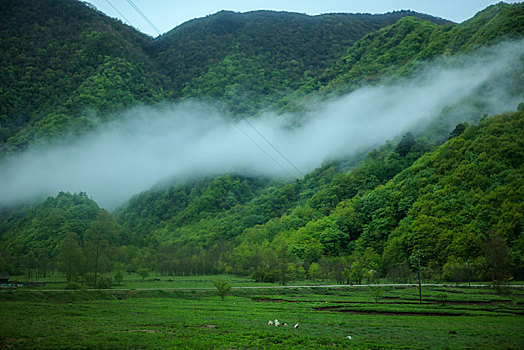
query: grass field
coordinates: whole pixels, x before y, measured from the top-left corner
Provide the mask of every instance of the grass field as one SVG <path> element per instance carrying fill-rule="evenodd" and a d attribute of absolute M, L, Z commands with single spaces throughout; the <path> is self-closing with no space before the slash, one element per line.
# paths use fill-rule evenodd
<path fill-rule="evenodd" d="M 160 289 L 49 291 L 39 290 L 0 290 L 0 345 L 1 349 L 16 348 L 179 348 L 185 349 L 280 348 L 359 348 L 386 349 L 390 348 L 421 349 L 524 349 L 524 290 L 514 287 L 509 295 L 498 295 L 490 288 L 468 287 L 424 287 L 423 304 L 419 304 L 417 287 L 377 287 L 311 288 L 289 289 L 233 289 L 223 302 L 213 289 L 164 290 Z M 213 276 L 193 277 L 167 282 L 174 287 L 208 288 L 212 286 Z M 253 285 L 251 281 L 231 278 L 236 287 Z M 290 327 L 268 326 L 268 320 L 276 318 Z M 147 289 L 154 283 L 144 282 Z M 156 281 L 161 289 L 164 282 Z M 299 322 L 299 329 L 291 327 Z M 228 279 L 224 275 L 215 279 Z"/>

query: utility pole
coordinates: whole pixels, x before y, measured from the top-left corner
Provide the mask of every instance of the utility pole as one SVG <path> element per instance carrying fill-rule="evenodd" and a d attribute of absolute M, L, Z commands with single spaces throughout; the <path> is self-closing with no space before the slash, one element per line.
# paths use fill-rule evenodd
<path fill-rule="evenodd" d="M 421 283 L 421 276 L 420 272 L 421 268 L 420 263 L 420 251 L 418 251 L 417 254 L 418 273 L 418 277 L 419 291 L 419 300 L 421 304 L 422 302 Z"/>
<path fill-rule="evenodd" d="M 470 274 L 470 260 L 467 260 L 466 263 L 466 268 L 468 283 L 468 287 L 471 287 Z"/>

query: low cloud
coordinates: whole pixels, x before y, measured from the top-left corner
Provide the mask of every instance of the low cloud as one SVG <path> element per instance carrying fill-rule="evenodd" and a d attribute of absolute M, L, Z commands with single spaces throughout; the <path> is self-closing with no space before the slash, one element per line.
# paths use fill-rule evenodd
<path fill-rule="evenodd" d="M 472 95 L 480 96 L 485 105 L 483 111 L 492 114 L 514 109 L 523 96 L 503 84 L 504 78 L 515 73 L 521 74 L 524 60 L 524 40 L 481 50 L 472 55 L 440 60 L 429 65 L 414 77 L 391 85 L 365 87 L 344 96 L 307 106 L 309 111 L 300 116 L 300 126 L 288 127 L 296 116 L 268 113 L 253 119 L 235 120 L 212 106 L 195 102 L 188 102 L 160 107 L 141 107 L 128 110 L 124 119 L 103 125 L 97 132 L 79 138 L 72 144 L 59 144 L 43 148 L 35 147 L 4 161 L 0 166 L 0 205 L 6 205 L 45 195 L 53 195 L 60 191 L 86 192 L 102 206 L 111 209 L 124 202 L 132 195 L 147 189 L 165 178 L 233 172 L 257 175 L 293 178 L 312 170 L 327 159 L 351 155 L 359 151 L 379 145 L 412 128 L 441 116 L 444 108 L 457 105 L 464 114 L 474 110 Z"/>

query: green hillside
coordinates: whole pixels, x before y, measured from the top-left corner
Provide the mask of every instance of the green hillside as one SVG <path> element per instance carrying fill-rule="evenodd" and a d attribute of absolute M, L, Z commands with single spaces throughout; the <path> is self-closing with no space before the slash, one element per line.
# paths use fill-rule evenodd
<path fill-rule="evenodd" d="M 439 22 L 444 21 L 407 11 L 383 15 L 326 15 L 314 17 L 296 14 L 264 11 L 245 13 L 221 12 L 208 17 L 187 22 L 157 39 L 153 39 L 118 21 L 109 18 L 76 0 L 43 0 L 36 3 L 26 0 L 1 0 L 0 14 L 4 19 L 0 25 L 0 77 L 3 82 L 0 97 L 0 155 L 13 154 L 35 141 L 54 140 L 72 135 L 77 136 L 112 118 L 121 110 L 139 104 L 151 104 L 183 98 L 212 98 L 222 101 L 235 112 L 254 112 L 275 102 L 276 98 L 295 90 L 308 79 L 313 79 L 340 56 L 348 45 L 370 32 L 393 23 L 404 16 L 413 15 Z"/>
<path fill-rule="evenodd" d="M 278 280 L 280 268 L 278 256 L 286 260 L 286 272 L 291 280 L 302 268 L 305 272 L 315 265 L 321 266 L 324 275 L 340 279 L 345 268 L 363 272 L 375 269 L 378 277 L 409 278 L 409 258 L 420 251 L 429 277 L 453 276 L 453 269 L 463 268 L 467 261 L 475 272 L 474 278 L 490 278 L 489 242 L 493 241 L 503 247 L 504 278 L 511 275 L 518 278 L 522 272 L 523 168 L 524 112 L 515 112 L 486 119 L 480 125 L 457 129 L 445 144 L 430 152 L 408 133 L 396 147 L 389 145 L 369 154 L 362 163 L 345 174 L 334 164 L 323 167 L 292 184 L 269 183 L 263 180 L 234 176 L 224 176 L 173 187 L 165 191 L 152 190 L 134 197 L 128 206 L 116 212 L 117 223 L 83 194 L 73 195 L 62 193 L 29 210 L 24 209 L 4 214 L 2 222 L 2 263 L 12 269 L 37 269 L 41 266 L 60 267 L 62 245 L 72 244 L 88 256 L 94 239 L 103 247 L 105 265 L 99 271 L 108 271 L 118 264 L 131 272 L 144 267 L 166 273 L 191 273 L 232 272 L 250 275 L 261 280 Z M 46 265 L 37 264 L 44 258 Z"/>
<path fill-rule="evenodd" d="M 451 24 L 441 25 L 417 18 L 411 17 L 402 19 L 390 26 L 381 29 L 369 34 L 351 46 L 347 51 L 332 67 L 328 68 L 320 79 L 322 89 L 328 91 L 337 90 L 338 93 L 344 93 L 364 84 L 378 81 L 395 74 L 408 74 L 417 68 L 419 63 L 444 55 L 452 55 L 463 52 L 502 40 L 521 38 L 524 34 L 524 3 L 510 5 L 501 3 L 489 7 L 479 13 L 471 19 L 456 25 Z"/>
<path fill-rule="evenodd" d="M 99 113 L 113 112 L 140 102 L 149 103 L 163 98 L 160 80 L 146 50 L 152 39 L 133 29 L 92 10 L 81 2 L 61 0 L 25 1 L 13 1 L 3 0 L 0 4 L 0 14 L 3 19 L 0 24 L 0 78 L 2 82 L 0 97 L 0 154 L 16 152 L 35 140 L 62 137 L 67 133 L 79 134 L 88 130 L 100 121 Z"/>
<path fill-rule="evenodd" d="M 190 21 L 176 28 L 158 39 L 155 47 L 159 52 L 155 55 L 157 61 L 171 81 L 169 90 L 177 96 L 202 98 L 209 97 L 224 100 L 234 112 L 252 112 L 275 102 L 275 99 L 295 90 L 308 82 L 313 81 L 339 57 L 343 54 L 347 47 L 367 34 L 385 26 L 389 25 L 406 16 L 414 16 L 437 23 L 442 23 L 446 21 L 429 16 L 407 11 L 396 12 L 383 15 L 349 14 L 330 14 L 315 16 L 283 12 L 261 11 L 238 13 L 222 11 L 206 18 Z"/>
<path fill-rule="evenodd" d="M 408 263 L 411 255 L 420 251 L 426 264 L 441 268 L 454 262 L 462 264 L 469 260 L 481 272 L 486 268 L 484 259 L 488 241 L 499 238 L 511 248 L 507 258 L 511 257 L 515 273 L 522 270 L 522 238 L 521 233 L 523 221 L 523 159 L 524 113 L 520 112 L 491 118 L 474 127 L 469 127 L 460 135 L 452 138 L 438 149 L 423 156 L 410 167 L 401 172 L 385 185 L 379 185 L 371 190 L 339 197 L 334 209 L 321 219 L 308 221 L 306 225 L 291 231 L 282 230 L 273 241 L 284 242 L 305 255 L 311 243 L 320 243 L 324 254 L 335 257 L 342 251 L 351 252 L 349 261 L 362 259 L 367 254 L 379 254 L 369 268 L 379 269 L 381 273 L 394 275 L 403 265 Z M 330 186 L 330 191 L 341 193 L 350 181 L 342 178 Z M 352 176 L 353 171 L 345 175 L 346 179 Z"/>
<path fill-rule="evenodd" d="M 181 214 L 169 214 L 160 220 L 155 215 L 147 215 L 153 206 L 168 203 L 168 208 L 177 208 L 184 186 L 161 193 L 145 193 L 136 197 L 119 217 L 122 223 L 136 236 L 148 234 L 150 240 L 168 242 L 178 249 L 177 259 L 194 251 L 204 252 L 225 239 L 235 238 L 236 249 L 228 262 L 236 273 L 250 272 L 253 267 L 235 265 L 238 249 L 247 249 L 243 254 L 262 254 L 251 247 L 264 247 L 275 255 L 283 244 L 290 253 L 290 260 L 306 267 L 325 258 L 338 258 L 348 262 L 371 250 L 376 255 L 375 268 L 385 275 L 406 263 L 412 253 L 420 250 L 424 255 L 425 263 L 442 268 L 448 261 L 475 261 L 482 265 L 483 245 L 491 234 L 499 235 L 512 249 L 514 268 L 520 266 L 521 246 L 523 163 L 522 143 L 524 114 L 520 112 L 491 118 L 477 126 L 468 128 L 461 134 L 452 138 L 442 146 L 418 159 L 427 150 L 422 143 L 407 135 L 395 148 L 387 146 L 369 154 L 362 164 L 347 173 L 338 173 L 335 165 L 325 167 L 294 183 L 270 188 L 250 201 L 221 207 L 213 206 L 198 210 L 199 216 L 191 221 Z M 191 212 L 208 198 L 208 191 L 185 204 L 184 212 Z M 229 189 L 236 186 L 230 177 L 214 179 Z M 145 230 L 144 219 L 158 219 Z M 140 224 L 135 221 L 132 213 L 141 213 Z M 215 194 L 210 198 L 222 198 L 225 194 Z M 263 257 L 248 257 L 254 261 Z M 272 266 L 270 261 L 265 261 L 266 266 Z"/>
<path fill-rule="evenodd" d="M 58 271 L 69 281 L 100 288 L 111 284 L 109 273 L 116 278 L 124 272 L 152 271 L 168 274 L 229 273 L 250 276 L 259 281 L 329 278 L 359 283 L 384 278 L 397 281 L 410 281 L 418 258 L 424 268 L 424 279 L 452 281 L 467 277 L 501 283 L 524 277 L 522 226 L 524 209 L 524 115 L 522 103 L 518 111 L 490 117 L 482 114 L 492 91 L 483 85 L 470 98 L 442 107 L 436 120 L 348 159 L 330 160 L 294 182 L 231 173 L 152 185 L 151 189 L 135 195 L 127 203 L 110 214 L 85 194 L 59 193 L 43 202 L 0 208 L 0 271 L 38 276 Z M 0 77 L 0 159 L 49 142 L 73 140 L 116 119 L 126 122 L 126 109 L 140 104 L 153 105 L 188 99 L 211 100 L 236 115 L 255 114 L 269 108 L 300 111 L 296 106 L 305 98 L 339 94 L 381 82 L 391 82 L 421 72 L 425 63 L 472 52 L 480 47 L 523 38 L 524 4 L 500 4 L 488 7 L 469 20 L 459 24 L 407 11 L 378 15 L 333 14 L 317 16 L 265 11 L 242 13 L 223 12 L 187 22 L 155 40 L 74 0 L 42 0 L 38 2 L 0 0 Z M 494 85 L 516 100 L 524 100 L 522 60 Z M 472 107 L 466 114 L 459 107 L 467 102 Z"/>
<path fill-rule="evenodd" d="M 68 274 L 85 274 L 92 269 L 92 263 L 111 264 L 105 255 L 93 261 L 92 257 L 98 255 L 99 248 L 123 243 L 123 239 L 118 234 L 116 225 L 108 212 L 102 209 L 84 193 L 72 194 L 61 192 L 55 197 L 49 198 L 44 202 L 31 208 L 22 207 L 9 213 L 3 213 L 0 223 L 0 238 L 3 243 L 0 249 L 0 270 L 7 268 L 12 271 L 23 271 L 36 276 L 44 276 L 58 267 L 68 266 L 74 259 L 75 267 L 68 267 Z"/>
<path fill-rule="evenodd" d="M 443 54 L 452 54 L 500 39 L 522 36 L 522 4 L 507 5 L 503 3 L 489 7 L 470 20 L 458 25 L 433 17 L 408 11 L 395 12 L 383 15 L 337 14 L 314 16 L 281 12 L 261 11 L 238 13 L 223 11 L 205 18 L 189 21 L 158 38 L 153 39 L 74 0 L 46 0 L 38 2 L 3 0 L 0 12 L 5 20 L 0 25 L 0 73 L 3 83 L 0 98 L 0 155 L 13 154 L 37 140 L 49 140 L 82 134 L 111 118 L 124 108 L 143 103 L 149 104 L 186 98 L 221 100 L 234 113 L 255 113 L 276 104 L 292 108 L 296 97 L 318 90 L 344 92 L 366 83 L 377 81 L 392 73 L 409 71 L 417 62 Z"/>

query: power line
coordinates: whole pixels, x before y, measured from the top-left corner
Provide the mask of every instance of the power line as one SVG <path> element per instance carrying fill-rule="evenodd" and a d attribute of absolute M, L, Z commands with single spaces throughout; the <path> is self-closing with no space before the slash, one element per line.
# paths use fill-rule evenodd
<path fill-rule="evenodd" d="M 131 27 L 132 25 L 131 21 L 128 20 L 114 5 L 108 0 L 105 1 L 121 16 Z"/>
<path fill-rule="evenodd" d="M 280 156 L 298 172 L 302 177 L 306 175 L 296 166 L 280 151 L 278 149 L 275 145 L 271 142 L 256 128 L 245 118 L 242 118 L 259 136 L 277 152 Z"/>
<path fill-rule="evenodd" d="M 132 1 L 133 0 L 127 0 L 127 1 L 137 12 L 153 29 L 157 32 L 160 37 L 161 33 L 160 31 L 145 15 Z"/>
<path fill-rule="evenodd" d="M 260 137 L 292 167 L 302 176 L 305 176 L 303 172 L 288 158 L 270 141 L 251 123 L 250 123 L 248 119 L 241 117 Z M 289 175 L 292 176 L 292 174 L 263 148 L 248 134 L 242 129 L 239 126 L 234 120 L 233 123 L 238 130 L 240 131 L 268 157 L 274 162 Z M 131 0 L 126 0 L 147 23 L 160 35 L 162 35 L 158 29 L 147 17 Z M 113 6 L 109 0 L 106 0 L 113 9 L 115 9 L 131 26 L 131 22 L 114 6 Z"/>
<path fill-rule="evenodd" d="M 282 169 L 290 176 L 292 177 L 292 174 L 279 162 L 273 157 L 263 148 L 247 133 L 233 120 L 230 118 L 231 119 L 234 126 L 240 131 L 254 144 L 270 159 Z"/>

